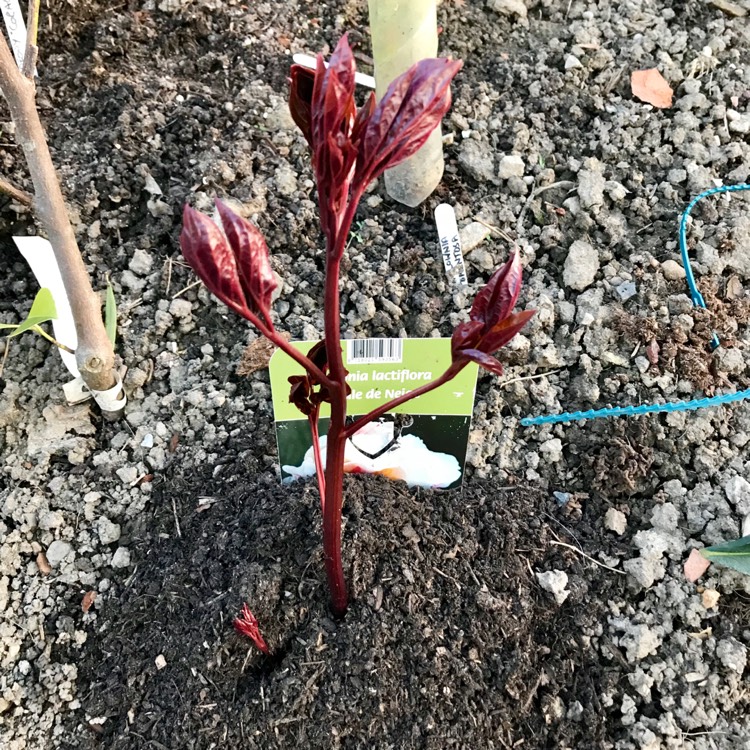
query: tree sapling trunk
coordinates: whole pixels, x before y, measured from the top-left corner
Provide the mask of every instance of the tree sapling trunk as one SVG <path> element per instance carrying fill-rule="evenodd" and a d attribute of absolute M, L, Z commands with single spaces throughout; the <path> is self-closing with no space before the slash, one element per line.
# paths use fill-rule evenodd
<path fill-rule="evenodd" d="M 114 351 L 103 322 L 99 298 L 93 291 L 67 212 L 64 200 L 35 103 L 34 71 L 36 60 L 36 32 L 38 21 L 38 0 L 32 0 L 29 5 L 29 25 L 23 69 L 19 69 L 4 36 L 0 33 L 0 89 L 8 104 L 17 140 L 24 152 L 34 189 L 34 196 L 30 195 L 3 180 L 0 189 L 22 203 L 30 204 L 39 220 L 54 250 L 75 322 L 77 336 L 76 363 L 85 384 L 91 391 L 104 391 L 115 386 L 117 381 L 114 371 Z"/>

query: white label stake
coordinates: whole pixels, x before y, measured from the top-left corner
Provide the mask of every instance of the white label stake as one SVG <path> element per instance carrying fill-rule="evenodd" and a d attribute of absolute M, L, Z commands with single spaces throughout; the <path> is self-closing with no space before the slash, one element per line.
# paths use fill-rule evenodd
<path fill-rule="evenodd" d="M 460 287 L 468 285 L 468 279 L 462 253 L 455 212 L 451 205 L 443 203 L 437 206 L 434 212 L 435 220 L 439 237 L 440 248 L 448 280 L 453 285 Z"/>
<path fill-rule="evenodd" d="M 315 71 L 317 67 L 317 58 L 303 53 L 297 53 L 293 55 L 293 62 L 311 70 Z M 357 72 L 355 74 L 355 83 L 372 89 L 376 86 L 374 77 Z M 8 0 L 0 0 L 0 2 L 5 2 Z M 329 63 L 325 62 L 327 68 Z"/>
<path fill-rule="evenodd" d="M 0 6 L 10 42 L 18 67 L 22 68 L 25 52 L 26 40 L 27 34 L 26 27 L 19 3 L 19 0 L 0 0 Z"/>

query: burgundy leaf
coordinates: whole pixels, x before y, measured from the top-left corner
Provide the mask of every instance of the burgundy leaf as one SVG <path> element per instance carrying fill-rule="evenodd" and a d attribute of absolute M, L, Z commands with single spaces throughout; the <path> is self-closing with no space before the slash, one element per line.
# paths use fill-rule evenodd
<path fill-rule="evenodd" d="M 357 184 L 363 186 L 375 179 L 387 168 L 393 167 L 418 151 L 441 120 L 451 105 L 450 82 L 462 66 L 462 62 L 438 58 L 421 60 L 393 81 L 366 124 L 359 147 L 355 180 Z"/>
<path fill-rule="evenodd" d="M 309 69 L 299 65 L 292 65 L 290 73 L 290 84 L 289 107 L 292 118 L 302 132 L 310 147 L 313 148 L 311 107 L 315 76 Z"/>
<path fill-rule="evenodd" d="M 255 226 L 236 214 L 223 203 L 217 199 L 216 204 L 227 239 L 235 258 L 236 266 L 248 306 L 253 312 L 260 313 L 270 321 L 270 309 L 273 293 L 278 285 L 270 264 L 268 249 L 264 237 Z"/>
<path fill-rule="evenodd" d="M 357 116 L 354 98 L 354 85 L 355 65 L 353 56 L 345 35 L 339 42 L 326 69 L 322 56 L 318 57 L 311 102 L 311 141 L 319 200 L 321 225 L 330 245 L 334 243 L 348 199 L 350 181 L 357 153 L 350 136 Z"/>
<path fill-rule="evenodd" d="M 477 295 L 470 311 L 471 320 L 481 321 L 491 327 L 506 317 L 511 311 L 515 305 L 521 289 L 522 281 L 522 267 L 518 253 L 515 249 L 508 261 L 496 271 L 487 283 Z"/>
<path fill-rule="evenodd" d="M 224 303 L 244 317 L 248 315 L 248 308 L 239 278 L 236 262 L 225 236 L 209 217 L 186 205 L 183 214 L 183 225 L 180 237 L 180 245 L 185 259 L 210 291 Z"/>
<path fill-rule="evenodd" d="M 472 348 L 477 344 L 481 337 L 482 330 L 484 326 L 481 322 L 473 321 L 468 321 L 459 324 L 454 331 L 451 340 L 451 347 L 454 358 L 462 350 L 468 348 Z"/>
<path fill-rule="evenodd" d="M 503 366 L 498 360 L 486 353 L 475 349 L 468 349 L 461 352 L 461 357 L 475 362 L 484 368 L 498 375 L 503 375 Z"/>
<path fill-rule="evenodd" d="M 302 414 L 309 416 L 314 411 L 314 406 L 310 399 L 311 391 L 309 375 L 296 375 L 288 377 L 288 380 L 291 385 L 289 400 Z"/>
<path fill-rule="evenodd" d="M 304 375 L 289 376 L 288 380 L 291 386 L 289 401 L 297 407 L 304 415 L 309 416 L 323 402 L 331 403 L 330 391 L 321 384 L 319 380 L 309 372 Z M 324 341 L 319 341 L 307 352 L 307 356 L 325 375 L 328 371 L 327 352 Z"/>
<path fill-rule="evenodd" d="M 488 353 L 492 353 L 508 343 L 526 324 L 535 314 L 537 310 L 528 310 L 513 314 L 496 325 L 482 336 L 478 348 Z"/>
<path fill-rule="evenodd" d="M 364 106 L 359 109 L 356 116 L 352 129 L 351 139 L 354 144 L 358 144 L 364 132 L 368 122 L 376 108 L 376 100 L 375 93 L 371 92 Z"/>

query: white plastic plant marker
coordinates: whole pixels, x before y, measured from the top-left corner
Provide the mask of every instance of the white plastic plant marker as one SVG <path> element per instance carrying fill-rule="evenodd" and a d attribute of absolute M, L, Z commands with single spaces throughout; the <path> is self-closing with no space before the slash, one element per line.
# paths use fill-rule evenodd
<path fill-rule="evenodd" d="M 462 287 L 468 285 L 468 279 L 463 257 L 455 213 L 451 205 L 443 203 L 438 205 L 434 212 L 435 220 L 439 237 L 440 249 L 447 277 L 451 285 Z"/>
<path fill-rule="evenodd" d="M 18 0 L 2 0 L 0 4 L 4 21 L 13 53 L 19 68 L 22 68 L 25 52 L 27 32 L 26 27 L 20 5 Z"/>
<path fill-rule="evenodd" d="M 55 303 L 57 318 L 52 321 L 55 339 L 75 351 L 78 342 L 74 319 L 52 245 L 43 237 L 33 236 L 12 238 L 29 265 L 40 286 L 49 289 Z M 116 413 L 122 410 L 127 402 L 123 387 L 122 379 L 118 374 L 116 383 L 112 388 L 102 391 L 92 391 L 88 389 L 81 378 L 76 363 L 75 355 L 57 348 L 65 366 L 75 379 L 62 387 L 67 401 L 71 404 L 80 403 L 92 397 L 103 411 Z"/>
<path fill-rule="evenodd" d="M 316 57 L 301 53 L 293 54 L 293 62 L 315 72 L 317 65 L 317 61 Z M 355 75 L 355 83 L 374 90 L 376 86 L 374 77 L 357 72 Z M 324 62 L 325 66 L 328 67 L 328 63 Z"/>
<path fill-rule="evenodd" d="M 61 343 L 75 351 L 78 343 L 74 320 L 52 245 L 44 238 L 37 236 L 13 237 L 14 242 L 29 265 L 40 286 L 49 289 L 53 297 L 58 317 L 52 321 L 55 338 Z M 58 349 L 65 366 L 74 377 L 80 377 L 74 354 Z"/>

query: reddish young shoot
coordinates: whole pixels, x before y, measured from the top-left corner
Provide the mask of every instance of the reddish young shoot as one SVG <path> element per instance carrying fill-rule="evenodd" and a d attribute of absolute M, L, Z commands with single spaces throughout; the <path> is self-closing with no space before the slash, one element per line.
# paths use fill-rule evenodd
<path fill-rule="evenodd" d="M 461 67 L 461 61 L 434 59 L 420 61 L 393 82 L 377 105 L 373 95 L 359 111 L 354 103 L 354 57 L 345 36 L 341 38 L 327 68 L 319 55 L 315 73 L 295 65 L 291 71 L 290 111 L 310 146 L 317 185 L 321 226 L 326 239 L 324 338 L 305 355 L 292 347 L 274 327 L 270 305 L 276 282 L 271 270 L 266 243 L 258 230 L 217 201 L 221 226 L 186 205 L 180 243 L 187 260 L 209 289 L 303 367 L 305 375 L 291 377 L 290 401 L 309 419 L 322 506 L 325 566 L 331 594 L 331 608 L 335 615 L 343 615 L 349 603 L 342 563 L 341 540 L 345 442 L 363 426 L 401 404 L 449 382 L 471 361 L 499 375 L 503 366 L 491 355 L 506 343 L 526 324 L 534 311 L 512 313 L 521 288 L 522 268 L 516 252 L 493 276 L 474 301 L 468 321 L 459 325 L 452 337 L 452 363 L 437 379 L 376 409 L 347 426 L 347 386 L 340 337 L 339 269 L 357 207 L 367 187 L 378 177 L 417 152 L 451 106 L 450 83 Z M 331 404 L 325 457 L 321 456 L 318 426 L 321 403 Z"/>

